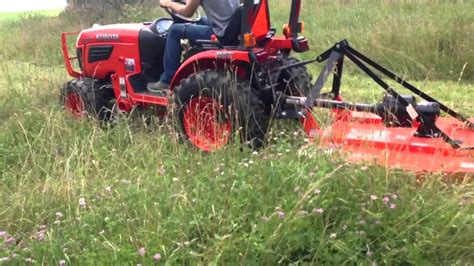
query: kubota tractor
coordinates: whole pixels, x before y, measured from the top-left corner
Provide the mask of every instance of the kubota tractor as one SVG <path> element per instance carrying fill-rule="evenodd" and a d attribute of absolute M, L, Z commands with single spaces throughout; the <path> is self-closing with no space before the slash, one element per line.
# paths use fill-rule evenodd
<path fill-rule="evenodd" d="M 157 81 L 163 71 L 163 56 L 168 30 L 174 22 L 196 23 L 199 17 L 185 18 L 167 10 L 173 18 L 161 18 L 149 23 L 96 26 L 78 33 L 62 33 L 62 45 L 68 73 L 75 79 L 65 84 L 61 91 L 61 102 L 66 109 L 77 117 L 91 116 L 103 121 L 109 121 L 114 107 L 126 112 L 138 107 L 163 106 L 175 114 L 183 134 L 197 148 L 209 152 L 222 148 L 236 135 L 246 144 L 256 149 L 264 144 L 270 119 L 300 119 L 309 138 L 315 138 L 320 145 L 347 151 L 349 161 L 371 161 L 380 164 L 417 171 L 474 172 L 473 148 L 474 142 L 474 125 L 472 121 L 431 97 L 353 48 L 344 39 L 314 59 L 301 62 L 290 56 L 292 52 L 302 53 L 309 49 L 307 38 L 302 37 L 303 24 L 299 19 L 301 0 L 292 0 L 289 21 L 283 28 L 283 34 L 278 37 L 276 29 L 271 27 L 269 0 L 244 0 L 242 5 L 233 16 L 230 25 L 232 34 L 221 39 L 200 40 L 188 47 L 182 56 L 183 60 L 171 83 L 170 91 L 152 92 L 147 91 L 147 84 Z M 346 103 L 339 94 L 345 57 L 351 61 L 385 90 L 386 95 L 381 103 L 372 105 Z M 315 107 L 333 110 L 333 124 L 329 127 L 320 129 L 313 111 Z M 328 61 L 313 86 L 305 66 L 309 63 Z M 415 95 L 400 95 L 372 70 L 374 69 L 403 86 Z M 69 35 L 77 35 L 76 56 L 69 55 L 67 41 Z M 321 91 L 330 74 L 334 74 L 332 90 L 325 93 Z M 71 60 L 77 60 L 80 69 L 74 70 Z M 440 117 L 441 110 L 452 117 Z M 416 96 L 426 101 L 417 104 Z M 174 98 L 174 105 L 168 101 Z"/>

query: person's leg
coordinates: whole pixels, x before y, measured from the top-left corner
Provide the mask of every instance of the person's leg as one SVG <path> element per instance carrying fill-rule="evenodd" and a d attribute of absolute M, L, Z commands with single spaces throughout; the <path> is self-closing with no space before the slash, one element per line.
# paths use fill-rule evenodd
<path fill-rule="evenodd" d="M 188 26 L 185 33 L 187 39 L 190 41 L 191 45 L 195 45 L 193 44 L 198 40 L 210 40 L 212 35 L 215 34 L 213 30 L 210 26 L 206 25 L 202 25 L 190 24 L 192 25 L 188 25 Z"/>
<path fill-rule="evenodd" d="M 211 26 L 210 22 L 207 16 L 203 16 L 205 17 L 201 17 L 201 20 L 197 22 L 197 25 Z"/>
<path fill-rule="evenodd" d="M 176 71 L 179 67 L 180 61 L 180 56 L 182 52 L 181 42 L 179 41 L 185 37 L 186 24 L 178 23 L 174 23 L 170 28 L 168 33 L 166 45 L 164 53 L 164 71 L 160 78 L 160 82 L 166 85 L 169 85 Z"/>
<path fill-rule="evenodd" d="M 169 85 L 177 69 L 179 68 L 180 64 L 182 49 L 180 41 L 182 39 L 189 39 L 192 44 L 197 40 L 202 39 L 210 39 L 214 33 L 211 27 L 206 25 L 188 24 L 182 24 L 178 23 L 172 25 L 169 31 L 168 36 L 167 42 L 165 50 L 164 61 L 164 71 L 160 78 L 160 82 L 163 84 Z"/>

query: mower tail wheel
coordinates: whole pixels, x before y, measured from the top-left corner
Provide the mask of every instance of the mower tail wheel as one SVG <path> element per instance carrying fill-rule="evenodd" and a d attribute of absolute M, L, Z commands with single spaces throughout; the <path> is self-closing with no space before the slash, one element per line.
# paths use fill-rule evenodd
<path fill-rule="evenodd" d="M 60 105 L 64 108 L 76 118 L 92 117 L 96 119 L 100 122 L 107 122 L 111 120 L 115 97 L 113 91 L 109 85 L 94 79 L 82 79 L 80 80 L 73 80 L 64 84 L 64 85 L 60 92 Z"/>
<path fill-rule="evenodd" d="M 241 140 L 252 148 L 258 148 L 264 145 L 266 135 L 268 128 L 268 118 L 265 114 L 264 106 L 257 93 L 246 81 L 238 81 L 229 74 L 221 71 L 206 70 L 193 75 L 183 81 L 175 90 L 176 113 L 182 131 L 187 139 L 195 146 L 203 151 L 210 152 L 223 148 L 237 132 Z"/>

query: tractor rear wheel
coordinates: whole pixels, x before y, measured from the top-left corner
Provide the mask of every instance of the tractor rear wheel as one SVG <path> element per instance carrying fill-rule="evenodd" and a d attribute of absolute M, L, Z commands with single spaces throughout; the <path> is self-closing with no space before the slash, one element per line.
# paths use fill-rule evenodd
<path fill-rule="evenodd" d="M 257 91 L 253 89 L 247 81 L 238 81 L 228 73 L 221 71 L 209 70 L 197 73 L 182 81 L 180 85 L 175 90 L 176 111 L 181 129 L 187 139 L 196 147 L 208 153 L 222 148 L 230 142 L 234 135 L 239 135 L 241 140 L 252 148 L 258 148 L 264 145 L 268 126 L 268 117 L 265 113 L 265 106 L 259 98 Z"/>
<path fill-rule="evenodd" d="M 91 117 L 95 118 L 100 122 L 107 122 L 111 120 L 112 112 L 115 102 L 115 98 L 114 93 L 110 84 L 93 79 L 85 79 L 77 80 L 78 79 L 65 83 L 60 92 L 60 105 L 76 118 Z"/>
<path fill-rule="evenodd" d="M 283 90 L 285 95 L 294 96 L 308 96 L 310 92 L 311 88 L 311 76 L 307 70 L 306 66 L 298 66 L 300 67 L 295 67 L 282 71 L 279 82 L 283 86 Z M 284 57 L 279 60 L 279 64 L 282 66 L 293 64 L 300 62 L 298 59 L 291 57 Z"/>

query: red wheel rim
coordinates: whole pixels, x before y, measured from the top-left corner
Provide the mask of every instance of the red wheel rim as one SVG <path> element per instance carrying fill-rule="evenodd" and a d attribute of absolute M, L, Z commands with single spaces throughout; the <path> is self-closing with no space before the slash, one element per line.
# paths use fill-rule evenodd
<path fill-rule="evenodd" d="M 65 98 L 65 103 L 64 105 L 66 109 L 67 110 L 76 117 L 80 118 L 84 117 L 85 112 L 84 103 L 81 97 L 78 93 L 74 92 L 70 92 L 69 94 L 68 92 Z"/>
<path fill-rule="evenodd" d="M 192 143 L 198 148 L 207 152 L 211 152 L 219 149 L 225 146 L 228 142 L 231 132 L 231 123 L 225 116 L 225 108 L 218 102 L 212 98 L 208 97 L 198 97 L 193 99 L 185 106 L 183 123 L 185 132 Z"/>

